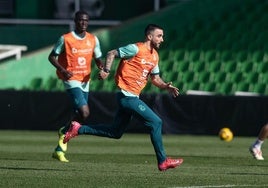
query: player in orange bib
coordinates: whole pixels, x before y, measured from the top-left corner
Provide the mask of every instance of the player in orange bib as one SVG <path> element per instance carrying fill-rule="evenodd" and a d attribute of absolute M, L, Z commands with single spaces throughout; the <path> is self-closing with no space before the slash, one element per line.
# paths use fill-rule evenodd
<path fill-rule="evenodd" d="M 53 153 L 52 157 L 62 162 L 68 162 L 65 156 L 65 152 L 67 151 L 67 144 L 63 143 L 63 139 L 65 135 L 65 133 L 68 129 L 71 121 L 77 121 L 83 123 L 88 117 L 90 113 L 88 102 L 89 87 L 91 70 L 91 62 L 93 58 L 98 66 L 101 70 L 103 66 L 101 59 L 102 54 L 98 38 L 94 35 L 86 31 L 88 26 L 89 18 L 88 14 L 83 11 L 76 12 L 74 21 L 75 23 L 75 30 L 66 34 L 62 35 L 58 41 L 55 45 L 48 58 L 50 62 L 56 69 L 56 73 L 59 79 L 61 79 L 63 83 L 65 88 L 71 99 L 74 106 L 74 116 L 70 118 L 70 121 L 66 123 L 66 126 L 62 127 L 59 131 L 59 139 L 58 144 Z"/>
<path fill-rule="evenodd" d="M 178 96 L 179 94 L 178 88 L 174 87 L 171 82 L 167 83 L 162 80 L 159 75 L 159 68 L 158 64 L 159 58 L 157 50 L 163 41 L 163 30 L 160 26 L 153 24 L 149 24 L 145 29 L 145 41 L 132 44 L 109 51 L 107 55 L 104 69 L 99 74 L 100 79 L 106 79 L 109 74 L 111 66 L 116 56 L 122 59 L 121 60 L 115 77 L 116 84 L 120 90 L 117 94 L 117 99 L 119 108 L 112 124 L 108 125 L 103 124 L 97 125 L 81 125 L 77 122 L 73 121 L 71 127 L 66 133 L 63 143 L 67 142 L 72 138 L 78 135 L 86 134 L 119 139 L 125 131 L 128 124 L 133 116 L 137 117 L 143 122 L 144 126 L 149 127 L 151 140 L 155 151 L 159 170 L 162 171 L 166 170 L 170 168 L 174 168 L 182 164 L 183 158 L 173 159 L 167 157 L 162 142 L 162 121 L 158 115 L 154 113 L 150 107 L 146 105 L 143 101 L 139 99 L 139 95 L 150 77 L 152 83 L 159 88 L 168 90 L 174 97 Z"/>

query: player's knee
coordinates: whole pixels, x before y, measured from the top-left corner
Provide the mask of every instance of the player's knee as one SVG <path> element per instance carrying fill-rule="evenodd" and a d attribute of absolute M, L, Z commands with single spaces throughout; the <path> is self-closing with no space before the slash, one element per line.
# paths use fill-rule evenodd
<path fill-rule="evenodd" d="M 154 124 L 158 126 L 158 127 L 162 127 L 162 120 L 160 118 L 156 118 L 154 121 Z"/>
<path fill-rule="evenodd" d="M 115 134 L 114 137 L 114 139 L 119 139 L 123 136 L 119 134 Z"/>
<path fill-rule="evenodd" d="M 121 130 L 115 129 L 112 131 L 112 137 L 115 139 L 120 139 L 122 137 L 123 133 Z"/>
<path fill-rule="evenodd" d="M 154 120 L 152 123 L 152 127 L 151 125 L 152 130 L 158 132 L 160 130 L 162 130 L 162 120 L 159 118 L 155 119 Z"/>
<path fill-rule="evenodd" d="M 265 131 L 266 132 L 268 132 L 268 124 L 266 124 L 263 128 Z"/>
<path fill-rule="evenodd" d="M 114 137 L 114 139 L 120 139 L 122 137 L 123 133 L 121 132 L 115 131 L 113 135 Z"/>
<path fill-rule="evenodd" d="M 90 113 L 89 111 L 85 111 L 83 114 L 83 118 L 86 119 L 89 117 Z"/>
<path fill-rule="evenodd" d="M 90 114 L 89 110 L 84 110 L 80 112 L 80 115 L 83 121 L 84 121 L 88 118 Z"/>

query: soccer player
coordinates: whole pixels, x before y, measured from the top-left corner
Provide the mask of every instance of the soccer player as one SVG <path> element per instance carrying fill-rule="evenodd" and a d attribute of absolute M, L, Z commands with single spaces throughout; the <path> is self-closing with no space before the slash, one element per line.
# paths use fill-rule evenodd
<path fill-rule="evenodd" d="M 163 38 L 164 34 L 163 30 L 160 26 L 153 24 L 149 24 L 145 29 L 145 39 L 143 42 L 139 42 L 115 49 L 108 52 L 103 70 L 100 71 L 99 76 L 100 79 L 106 79 L 109 75 L 112 64 L 115 58 L 119 57 L 121 60 L 116 73 L 115 78 L 116 85 L 118 86 L 119 90 L 117 94 L 117 100 L 119 108 L 112 124 L 108 125 L 101 124 L 99 125 L 81 125 L 77 122 L 73 121 L 64 138 L 64 144 L 72 138 L 78 135 L 86 134 L 112 138 L 119 139 L 123 134 L 133 115 L 137 117 L 143 122 L 144 126 L 149 127 L 151 140 L 156 156 L 158 164 L 158 169 L 162 171 L 179 166 L 183 163 L 183 159 L 180 158 L 176 159 L 167 158 L 162 141 L 162 120 L 154 113 L 150 107 L 146 105 L 143 101 L 139 99 L 139 95 L 150 77 L 152 83 L 159 88 L 167 90 L 175 97 L 179 95 L 178 88 L 174 87 L 171 82 L 165 83 L 159 75 L 159 68 L 158 64 L 159 58 L 157 50 L 159 49 L 160 44 L 164 41 Z"/>
<path fill-rule="evenodd" d="M 71 121 L 75 121 L 83 123 L 88 117 L 90 113 L 90 109 L 88 105 L 88 100 L 89 88 L 91 69 L 91 63 L 92 59 L 94 59 L 99 69 L 103 69 L 103 64 L 100 58 L 101 58 L 102 54 L 98 38 L 94 35 L 88 32 L 87 31 L 89 20 L 89 16 L 87 12 L 83 11 L 79 11 L 75 13 L 74 23 L 75 21 L 75 30 L 61 36 L 57 42 L 49 55 L 48 59 L 51 64 L 56 68 L 56 73 L 58 78 L 62 80 L 65 88 L 71 99 L 74 106 L 74 114 L 72 118 L 71 116 Z M 59 133 L 59 140 L 52 157 L 62 162 L 68 162 L 65 156 L 65 152 L 67 151 L 67 144 L 63 143 L 64 136 L 70 125 L 70 120 L 64 127 L 60 128 Z"/>
<path fill-rule="evenodd" d="M 249 150 L 253 157 L 258 160 L 264 160 L 263 156 L 262 155 L 261 147 L 264 142 L 264 141 L 268 136 L 268 124 L 265 124 L 261 129 L 258 136 L 256 140 L 253 144 L 254 145 L 250 146 Z"/>

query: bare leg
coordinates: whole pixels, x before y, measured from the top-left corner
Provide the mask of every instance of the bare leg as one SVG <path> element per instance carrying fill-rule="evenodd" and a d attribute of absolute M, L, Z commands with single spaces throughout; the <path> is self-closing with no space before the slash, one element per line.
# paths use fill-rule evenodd
<path fill-rule="evenodd" d="M 78 113 L 76 115 L 73 120 L 77 121 L 84 124 L 85 122 L 86 124 L 86 121 L 90 114 L 90 110 L 88 105 L 84 105 L 82 106 L 78 109 Z"/>
<path fill-rule="evenodd" d="M 262 141 L 264 141 L 268 136 L 268 124 L 267 124 L 263 126 L 258 136 L 258 139 Z"/>
<path fill-rule="evenodd" d="M 263 156 L 262 155 L 261 147 L 268 135 L 268 124 L 267 124 L 263 126 L 260 131 L 258 137 L 251 147 L 249 149 L 250 152 L 255 159 L 260 160 L 264 160 Z"/>

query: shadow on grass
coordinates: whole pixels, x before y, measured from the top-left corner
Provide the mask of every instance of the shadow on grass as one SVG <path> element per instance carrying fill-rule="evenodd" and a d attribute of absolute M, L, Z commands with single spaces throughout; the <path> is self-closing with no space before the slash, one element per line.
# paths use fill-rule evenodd
<path fill-rule="evenodd" d="M 268 173 L 253 173 L 247 172 L 249 173 L 245 172 L 241 173 L 242 172 L 238 173 L 228 173 L 231 175 L 245 175 L 258 176 L 267 176 L 268 174 Z"/>
<path fill-rule="evenodd" d="M 49 168 L 44 169 L 36 168 L 32 168 L 18 167 L 1 167 L 0 165 L 0 169 L 5 170 L 30 170 L 31 172 L 31 170 L 46 171 L 65 171 L 67 170 L 55 169 L 47 169 Z"/>

